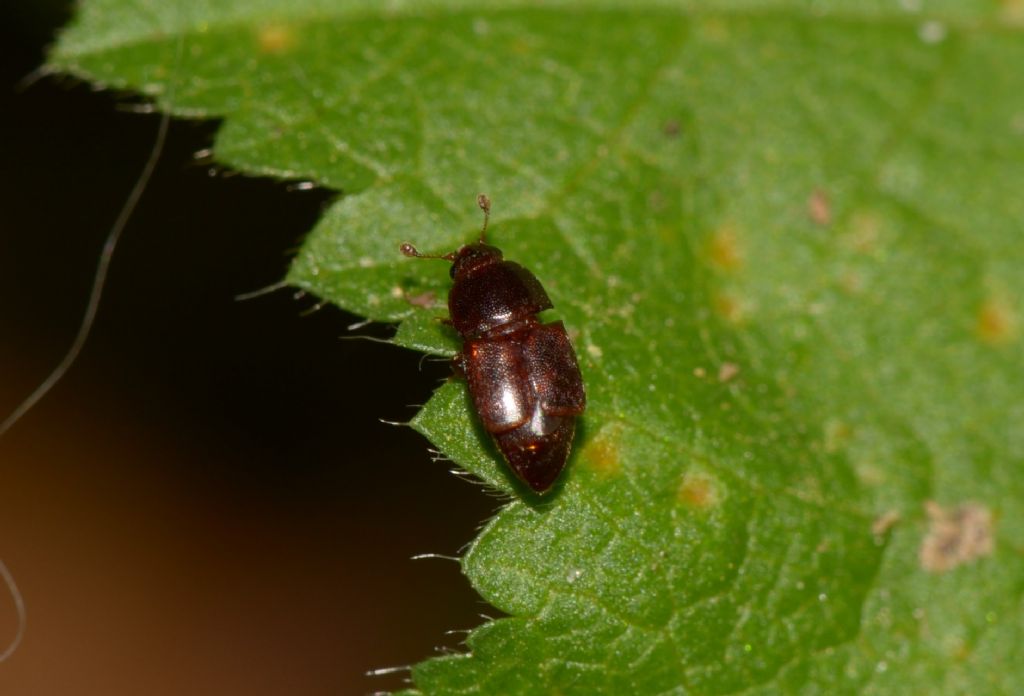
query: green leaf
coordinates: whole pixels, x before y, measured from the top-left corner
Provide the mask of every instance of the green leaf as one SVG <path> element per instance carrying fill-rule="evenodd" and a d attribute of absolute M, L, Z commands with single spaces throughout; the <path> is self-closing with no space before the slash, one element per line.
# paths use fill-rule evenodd
<path fill-rule="evenodd" d="M 214 149 L 220 161 L 248 173 L 310 180 L 342 191 L 296 256 L 288 281 L 377 321 L 399 322 L 398 343 L 447 356 L 459 345 L 439 322 L 449 282 L 444 263 L 401 258 L 400 241 L 443 252 L 473 238 L 480 222 L 473 197 L 485 190 L 495 203 L 490 240 L 539 275 L 576 342 L 590 400 L 569 470 L 554 492 L 539 500 L 515 485 L 473 418 L 462 383 L 444 385 L 413 422 L 446 456 L 512 498 L 464 555 L 462 567 L 484 599 L 509 615 L 471 633 L 465 653 L 426 660 L 412 670 L 416 690 L 433 694 L 828 692 L 832 693 L 1014 693 L 1024 685 L 1024 663 L 1015 657 L 1024 636 L 1024 369 L 1020 317 L 1024 293 L 1024 6 L 1017 0 L 617 2 L 414 2 L 300 1 L 139 3 L 126 0 L 88 0 L 52 55 L 51 66 L 103 84 L 141 90 L 178 115 L 225 118 Z"/>

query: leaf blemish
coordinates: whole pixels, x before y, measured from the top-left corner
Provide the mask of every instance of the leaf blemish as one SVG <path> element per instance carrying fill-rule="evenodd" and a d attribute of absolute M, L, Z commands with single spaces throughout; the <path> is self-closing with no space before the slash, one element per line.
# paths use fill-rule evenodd
<path fill-rule="evenodd" d="M 941 573 L 992 554 L 994 548 L 992 515 L 989 509 L 975 502 L 969 502 L 952 509 L 943 508 L 935 501 L 927 501 L 924 506 L 929 520 L 929 529 L 920 547 L 919 556 L 921 566 L 928 572 Z"/>
<path fill-rule="evenodd" d="M 1001 15 L 1004 20 L 1013 23 L 1017 23 L 1024 22 L 1024 0 L 1001 0 Z"/>
<path fill-rule="evenodd" d="M 291 26 L 283 23 L 272 23 L 261 26 L 258 31 L 257 38 L 259 49 L 263 54 L 280 55 L 289 52 L 296 44 L 295 32 Z"/>
<path fill-rule="evenodd" d="M 975 330 L 979 338 L 984 342 L 991 345 L 1000 345 L 1010 342 L 1016 336 L 1018 324 L 1017 314 L 1007 300 L 1001 297 L 991 297 L 983 302 L 977 313 Z"/>
<path fill-rule="evenodd" d="M 405 295 L 405 300 L 411 305 L 422 308 L 429 309 L 439 306 L 437 299 L 437 293 L 432 290 L 428 290 L 421 293 L 415 294 L 409 294 Z"/>
<path fill-rule="evenodd" d="M 832 211 L 830 199 L 824 190 L 820 189 L 816 189 L 811 195 L 807 202 L 807 212 L 812 222 L 820 226 L 828 226 L 832 220 Z"/>
<path fill-rule="evenodd" d="M 733 272 L 742 268 L 744 264 L 744 253 L 737 230 L 732 223 L 725 223 L 713 232 L 708 239 L 705 246 L 705 253 L 711 265 L 722 271 Z"/>
<path fill-rule="evenodd" d="M 918 34 L 919 38 L 923 43 L 931 45 L 940 43 L 946 39 L 948 32 L 946 25 L 939 21 L 935 20 L 929 20 L 922 23 L 918 29 Z"/>
<path fill-rule="evenodd" d="M 885 471 L 873 463 L 868 461 L 859 461 L 855 463 L 854 468 L 856 475 L 863 484 L 869 486 L 876 486 L 884 484 L 888 478 Z"/>
<path fill-rule="evenodd" d="M 725 383 L 731 380 L 739 374 L 740 368 L 737 364 L 730 362 L 725 362 L 721 364 L 718 373 L 718 379 L 720 383 Z"/>
<path fill-rule="evenodd" d="M 718 506 L 721 500 L 721 496 L 717 480 L 704 472 L 696 472 L 692 471 L 685 474 L 677 491 L 677 499 L 685 506 L 693 509 L 702 510 Z"/>
<path fill-rule="evenodd" d="M 901 517 L 900 513 L 895 510 L 888 510 L 877 517 L 873 522 L 871 528 L 872 534 L 877 537 L 881 537 L 887 534 L 899 521 Z"/>
<path fill-rule="evenodd" d="M 854 251 L 862 254 L 871 255 L 877 251 L 879 242 L 881 223 L 877 214 L 871 211 L 861 211 L 854 214 L 850 221 L 850 230 L 845 236 L 845 241 L 848 247 Z"/>
<path fill-rule="evenodd" d="M 738 325 L 744 323 L 748 314 L 748 309 L 744 300 L 731 293 L 725 292 L 717 292 L 712 299 L 714 313 L 730 324 Z"/>
<path fill-rule="evenodd" d="M 858 273 L 854 271 L 849 271 L 842 274 L 839 280 L 840 287 L 847 293 L 851 295 L 856 295 L 863 292 L 865 285 L 863 277 Z"/>
<path fill-rule="evenodd" d="M 851 427 L 845 423 L 837 419 L 830 419 L 824 424 L 823 443 L 825 451 L 829 453 L 835 453 L 844 447 L 849 441 L 853 433 Z"/>
<path fill-rule="evenodd" d="M 615 427 L 604 429 L 584 447 L 582 454 L 590 469 L 603 478 L 617 476 L 620 472 L 621 468 L 619 448 L 618 444 L 621 436 L 620 428 Z"/>

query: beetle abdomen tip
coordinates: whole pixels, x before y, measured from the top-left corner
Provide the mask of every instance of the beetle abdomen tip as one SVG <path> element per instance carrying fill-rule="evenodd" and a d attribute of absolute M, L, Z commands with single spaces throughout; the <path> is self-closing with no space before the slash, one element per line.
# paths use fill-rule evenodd
<path fill-rule="evenodd" d="M 516 476 L 535 492 L 541 494 L 546 493 L 552 486 L 565 466 L 571 450 L 575 428 L 575 416 L 557 418 L 560 422 L 555 429 L 545 436 L 538 437 L 528 423 L 505 433 L 495 435 L 494 439 Z"/>

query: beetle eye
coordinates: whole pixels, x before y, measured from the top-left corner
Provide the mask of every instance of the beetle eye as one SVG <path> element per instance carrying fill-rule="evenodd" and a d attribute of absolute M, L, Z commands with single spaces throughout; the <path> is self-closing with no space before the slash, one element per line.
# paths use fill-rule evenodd
<path fill-rule="evenodd" d="M 455 266 L 454 262 L 450 267 L 449 272 L 450 277 L 454 280 L 456 272 Z"/>

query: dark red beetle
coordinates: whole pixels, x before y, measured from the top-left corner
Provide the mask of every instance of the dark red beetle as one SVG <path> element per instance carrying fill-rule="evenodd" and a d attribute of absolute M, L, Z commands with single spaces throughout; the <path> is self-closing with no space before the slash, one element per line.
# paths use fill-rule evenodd
<path fill-rule="evenodd" d="M 454 281 L 449 297 L 450 324 L 463 336 L 463 350 L 453 361 L 455 371 L 466 378 L 477 413 L 517 477 L 539 494 L 548 491 L 566 464 L 573 440 L 576 419 L 585 409 L 585 391 L 575 355 L 562 321 L 542 325 L 536 314 L 553 306 L 536 276 L 518 264 L 503 260 L 502 251 L 484 243 L 491 202 L 482 194 L 477 201 L 485 216 L 479 241 L 444 255 L 423 255 L 408 242 L 400 247 L 405 256 L 446 259 L 452 263 L 450 274 Z"/>

